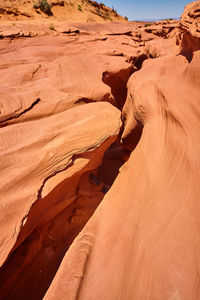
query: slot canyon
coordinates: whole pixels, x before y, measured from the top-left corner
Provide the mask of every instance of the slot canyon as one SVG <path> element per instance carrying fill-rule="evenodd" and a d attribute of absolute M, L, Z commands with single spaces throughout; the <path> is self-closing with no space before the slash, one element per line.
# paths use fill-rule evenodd
<path fill-rule="evenodd" d="M 196 1 L 186 5 L 180 20 L 168 20 L 146 25 L 141 22 L 117 22 L 121 17 L 115 15 L 116 22 L 102 23 L 72 22 L 67 25 L 62 21 L 55 21 L 55 29 L 49 28 L 46 23 L 27 22 L 25 13 L 16 8 L 11 11 L 0 8 L 1 19 L 17 15 L 26 18 L 12 25 L 6 21 L 0 25 L 0 154 L 1 160 L 0 206 L 0 300 L 76 300 L 200 300 L 199 268 L 200 264 L 200 204 L 200 1 Z M 64 1 L 53 1 L 52 10 L 55 16 L 67 5 Z M 107 8 L 98 7 L 101 12 L 106 11 L 115 14 Z"/>

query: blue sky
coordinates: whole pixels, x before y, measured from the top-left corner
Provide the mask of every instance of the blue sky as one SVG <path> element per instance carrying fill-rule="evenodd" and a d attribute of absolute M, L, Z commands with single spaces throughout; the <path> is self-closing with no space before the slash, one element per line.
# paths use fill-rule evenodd
<path fill-rule="evenodd" d="M 188 0 L 102 0 L 98 2 L 103 2 L 106 6 L 112 7 L 112 6 L 116 9 L 118 13 L 129 18 L 129 20 L 150 19 L 166 18 L 175 17 L 179 17 L 182 13 L 185 5 L 191 2 L 192 0 L 186 1 Z"/>

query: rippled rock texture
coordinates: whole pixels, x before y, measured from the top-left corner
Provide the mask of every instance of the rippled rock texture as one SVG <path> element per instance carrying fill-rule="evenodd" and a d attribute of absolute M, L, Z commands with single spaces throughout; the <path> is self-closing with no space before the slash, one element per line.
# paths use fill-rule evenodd
<path fill-rule="evenodd" d="M 36 26 L 28 29 L 36 32 L 35 36 L 4 34 L 0 42 L 0 84 L 1 102 L 0 129 L 1 169 L 0 236 L 1 242 L 0 299 L 85 299 L 119 300 L 140 299 L 200 299 L 200 289 L 198 275 L 200 251 L 199 191 L 200 165 L 199 153 L 200 111 L 200 38 L 198 33 L 199 19 L 199 0 L 186 7 L 180 22 L 170 21 L 160 22 L 151 26 L 132 22 L 121 24 L 69 24 L 69 29 L 60 23 L 53 32 L 44 26 L 42 31 Z M 15 32 L 25 32 L 28 25 L 19 24 L 15 25 Z M 13 33 L 13 25 L 3 25 L 1 31 Z"/>

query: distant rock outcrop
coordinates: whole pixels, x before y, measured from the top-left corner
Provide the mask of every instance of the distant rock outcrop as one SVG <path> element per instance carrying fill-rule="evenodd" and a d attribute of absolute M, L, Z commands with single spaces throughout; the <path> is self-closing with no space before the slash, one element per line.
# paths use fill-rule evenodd
<path fill-rule="evenodd" d="M 190 60 L 192 59 L 193 51 L 200 50 L 200 2 L 196 1 L 191 3 L 187 5 L 182 16 L 181 17 L 180 26 L 181 30 L 180 34 L 181 46 L 181 52 Z"/>
<path fill-rule="evenodd" d="M 102 3 L 97 3 L 96 1 L 88 0 L 27 0 L 0 0 L 0 20 L 25 20 L 38 19 L 38 20 L 51 18 L 49 19 L 54 20 L 58 19 L 59 20 L 72 21 L 97 22 L 126 21 L 126 19 L 119 15 L 113 7 L 112 9 L 106 6 Z"/>

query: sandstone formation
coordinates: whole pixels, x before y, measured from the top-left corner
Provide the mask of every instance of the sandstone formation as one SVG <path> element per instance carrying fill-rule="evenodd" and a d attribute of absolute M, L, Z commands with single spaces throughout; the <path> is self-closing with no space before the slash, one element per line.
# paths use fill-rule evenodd
<path fill-rule="evenodd" d="M 36 20 L 44 21 L 47 20 L 55 21 L 56 20 L 72 21 L 95 22 L 104 22 L 117 21 L 123 22 L 127 20 L 118 14 L 114 6 L 112 9 L 106 6 L 101 2 L 99 3 L 95 1 L 89 0 L 72 0 L 74 1 L 66 0 L 0 0 L 0 20 L 11 20 L 15 21 L 18 20 L 29 21 L 34 20 L 34 24 Z"/>
<path fill-rule="evenodd" d="M 186 6 L 184 13 L 181 18 L 181 25 L 180 23 L 181 29 L 181 35 L 180 39 L 182 44 L 181 49 L 182 47 L 182 54 L 186 56 L 190 61 L 193 57 L 191 56 L 193 52 L 200 49 L 200 5 L 199 1 L 196 1 Z"/>
<path fill-rule="evenodd" d="M 200 15 L 200 0 L 187 5 L 180 21 L 165 21 L 150 25 L 136 22 L 93 24 L 79 22 L 69 23 L 55 21 L 52 30 L 47 23 L 18 22 L 14 25 L 3 21 L 0 27 L 0 147 L 1 159 L 0 208 L 1 214 L 0 225 L 0 300 L 18 299 L 49 300 L 65 299 L 102 300 L 127 300 L 200 299 L 200 289 L 198 271 L 200 266 L 199 209 L 200 145 L 199 141 L 200 119 L 200 37 L 199 33 Z M 63 7 L 62 1 L 57 5 Z"/>

